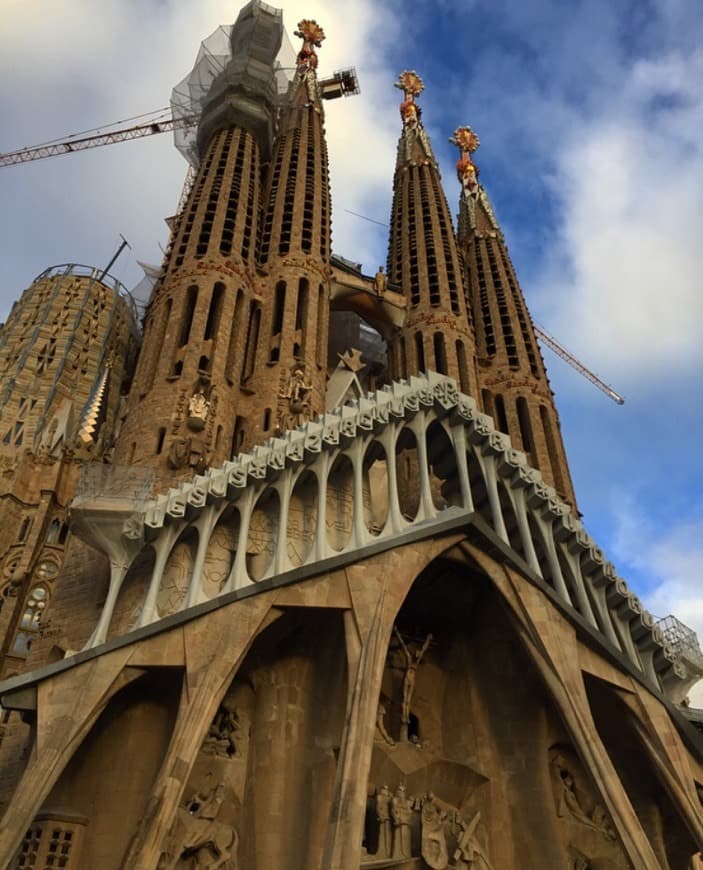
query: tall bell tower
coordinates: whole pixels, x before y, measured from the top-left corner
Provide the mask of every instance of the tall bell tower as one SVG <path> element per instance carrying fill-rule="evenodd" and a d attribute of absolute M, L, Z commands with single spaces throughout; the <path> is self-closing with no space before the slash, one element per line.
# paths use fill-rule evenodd
<path fill-rule="evenodd" d="M 404 99 L 400 106 L 403 128 L 399 140 L 393 186 L 393 197 L 387 271 L 390 282 L 401 287 L 407 298 L 408 316 L 393 342 L 390 367 L 394 378 L 429 370 L 454 377 L 465 393 L 476 395 L 477 381 L 471 311 L 465 292 L 464 280 L 453 227 L 439 172 L 438 164 L 422 122 L 422 111 L 417 99 L 424 89 L 423 81 L 414 71 L 403 71 L 395 86 L 403 91 Z"/>
<path fill-rule="evenodd" d="M 194 151 L 197 169 L 187 202 L 177 221 L 162 277 L 157 284 L 145 319 L 144 344 L 116 454 L 117 463 L 156 466 L 158 481 L 167 482 L 228 459 L 243 439 L 240 422 L 247 418 L 260 317 L 266 291 L 257 267 L 257 240 L 261 202 L 261 169 L 270 159 L 279 99 L 280 71 L 276 62 L 283 35 L 282 12 L 253 0 L 240 13 L 229 35 L 228 61 L 224 67 L 203 68 L 208 55 L 205 43 L 193 72 L 180 87 L 198 95 L 200 117 Z"/>
<path fill-rule="evenodd" d="M 483 186 L 478 181 L 478 169 L 471 156 L 479 146 L 479 138 L 469 126 L 458 127 L 450 141 L 461 150 L 456 169 L 461 188 L 458 239 L 464 260 L 466 284 L 475 326 L 480 397 L 484 410 L 494 418 L 496 427 L 510 436 L 514 445 L 525 452 L 531 465 L 539 469 L 545 479 L 573 507 L 576 502 L 562 438 L 558 415 L 531 319 L 503 235 Z"/>
<path fill-rule="evenodd" d="M 331 242 L 331 211 L 327 150 L 324 133 L 322 96 L 317 77 L 318 58 L 316 50 L 325 38 L 324 30 L 313 20 L 301 20 L 294 34 L 304 40 L 296 59 L 296 72 L 280 115 L 279 126 L 265 183 L 259 253 L 260 266 L 266 277 L 266 289 L 262 301 L 259 341 L 252 355 L 251 383 L 256 396 L 256 409 L 251 415 L 261 439 L 295 426 L 323 411 L 326 382 L 327 341 Z"/>

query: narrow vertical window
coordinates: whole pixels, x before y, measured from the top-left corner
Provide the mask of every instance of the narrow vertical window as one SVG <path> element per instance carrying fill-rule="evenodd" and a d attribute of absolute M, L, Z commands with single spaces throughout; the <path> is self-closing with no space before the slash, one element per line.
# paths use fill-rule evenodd
<path fill-rule="evenodd" d="M 555 487 L 560 494 L 565 494 L 564 478 L 562 472 L 559 453 L 552 423 L 549 418 L 549 414 L 545 405 L 540 405 L 540 415 L 543 428 L 551 465 Z"/>
<path fill-rule="evenodd" d="M 327 349 L 326 344 L 326 331 L 324 327 L 325 312 L 324 307 L 324 288 L 322 284 L 319 284 L 318 289 L 317 324 L 316 357 L 316 361 L 319 368 L 323 366 L 326 356 Z"/>
<path fill-rule="evenodd" d="M 294 356 L 299 357 L 304 356 L 304 352 L 306 333 L 309 284 L 307 278 L 300 278 L 298 286 L 298 294 L 297 298 L 295 326 L 296 336 L 294 351 Z"/>
<path fill-rule="evenodd" d="M 156 454 L 159 455 L 162 453 L 166 431 L 165 427 L 161 427 L 158 431 L 157 437 L 156 450 Z"/>
<path fill-rule="evenodd" d="M 492 395 L 490 391 L 483 389 L 481 393 L 483 412 L 491 417 L 495 417 L 495 414 L 493 406 L 493 400 Z"/>
<path fill-rule="evenodd" d="M 178 346 L 179 348 L 183 347 L 188 343 L 197 301 L 198 289 L 197 285 L 192 285 L 187 290 L 185 307 L 181 324 L 181 328 Z"/>
<path fill-rule="evenodd" d="M 401 335 L 398 340 L 398 368 L 397 375 L 400 377 L 407 377 L 407 362 L 405 338 Z"/>
<path fill-rule="evenodd" d="M 235 379 L 234 371 L 238 345 L 238 341 L 242 332 L 242 317 L 245 309 L 243 291 L 239 289 L 236 296 L 228 349 L 226 367 L 226 376 L 229 382 L 233 383 Z"/>
<path fill-rule="evenodd" d="M 270 348 L 269 357 L 269 362 L 277 362 L 280 357 L 280 338 L 283 328 L 285 310 L 286 292 L 286 283 L 280 280 L 276 285 L 274 295 L 274 307 L 272 320 L 271 333 L 272 343 Z"/>
<path fill-rule="evenodd" d="M 218 281 L 214 286 L 213 292 L 208 313 L 204 336 L 204 340 L 212 340 L 218 329 L 225 289 L 225 285 Z"/>
<path fill-rule="evenodd" d="M 425 372 L 426 368 L 425 365 L 424 346 L 422 333 L 418 332 L 414 335 L 417 364 L 417 368 L 418 372 Z"/>
<path fill-rule="evenodd" d="M 245 438 L 245 418 L 238 416 L 235 419 L 235 423 L 233 432 L 231 454 L 231 458 L 234 459 L 237 455 Z"/>
<path fill-rule="evenodd" d="M 457 340 L 456 345 L 457 359 L 459 371 L 460 387 L 461 391 L 468 395 L 470 392 L 469 376 L 467 359 L 465 347 L 463 341 Z"/>
<path fill-rule="evenodd" d="M 523 449 L 527 453 L 532 453 L 534 447 L 532 429 L 527 401 L 524 397 L 518 397 L 516 404 L 516 408 Z"/>
<path fill-rule="evenodd" d="M 507 417 L 503 397 L 500 395 L 496 395 L 494 400 L 495 412 L 495 422 L 499 430 L 505 434 L 509 434 Z"/>
<path fill-rule="evenodd" d="M 435 360 L 435 364 L 437 372 L 444 375 L 448 375 L 446 352 L 443 333 L 438 332 L 434 334 L 433 340 Z"/>
<path fill-rule="evenodd" d="M 281 281 L 276 284 L 275 290 L 274 311 L 272 323 L 272 335 L 275 336 L 280 334 L 282 330 L 285 307 L 286 283 Z"/>
<path fill-rule="evenodd" d="M 245 380 L 252 376 L 254 368 L 259 332 L 261 313 L 261 309 L 259 305 L 253 301 L 250 303 L 249 316 L 249 321 L 245 351 L 242 379 Z"/>

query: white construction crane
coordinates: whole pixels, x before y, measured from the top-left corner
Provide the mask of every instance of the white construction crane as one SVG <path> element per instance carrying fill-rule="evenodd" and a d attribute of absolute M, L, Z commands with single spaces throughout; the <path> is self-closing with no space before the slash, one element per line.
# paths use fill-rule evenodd
<path fill-rule="evenodd" d="M 535 323 L 533 323 L 536 334 L 543 344 L 563 359 L 571 366 L 595 385 L 599 389 L 615 402 L 620 405 L 624 404 L 624 398 L 584 365 L 566 349 L 552 336 L 541 327 Z"/>

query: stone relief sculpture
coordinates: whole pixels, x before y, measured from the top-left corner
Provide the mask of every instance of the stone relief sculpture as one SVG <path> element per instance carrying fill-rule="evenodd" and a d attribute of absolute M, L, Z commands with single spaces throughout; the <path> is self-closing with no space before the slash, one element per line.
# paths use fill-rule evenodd
<path fill-rule="evenodd" d="M 169 557 L 163 574 L 157 598 L 157 607 L 159 614 L 163 616 L 176 611 L 180 606 L 187 592 L 192 564 L 192 557 L 190 545 L 187 541 L 182 541 L 176 544 Z"/>
<path fill-rule="evenodd" d="M 453 855 L 453 866 L 459 870 L 494 870 L 476 836 L 476 830 L 481 817 L 478 810 L 471 821 L 467 823 L 459 816 L 458 823 L 460 827 L 460 832 L 457 837 L 457 845 Z"/>
<path fill-rule="evenodd" d="M 387 784 L 370 792 L 373 796 L 373 812 L 368 814 L 365 842 L 378 844 L 375 853 L 368 854 L 364 851 L 363 863 L 388 859 L 395 861 L 422 858 L 422 866 L 437 870 L 495 870 L 484 844 L 485 830 L 481 824 L 481 811 L 476 811 L 467 823 L 458 808 L 438 798 L 431 790 L 418 799 L 407 794 L 405 785 L 401 782 L 392 794 Z"/>
<path fill-rule="evenodd" d="M 408 727 L 410 720 L 410 707 L 415 686 L 417 670 L 432 640 L 432 633 L 428 634 L 421 647 L 412 653 L 395 625 L 393 630 L 398 640 L 407 662 L 403 679 L 403 690 L 401 714 L 401 730 L 400 737 L 401 741 L 408 742 Z"/>
<path fill-rule="evenodd" d="M 242 730 L 238 715 L 226 698 L 219 708 L 203 742 L 202 753 L 228 759 L 241 756 L 234 735 Z"/>
<path fill-rule="evenodd" d="M 423 799 L 421 805 L 421 855 L 427 865 L 434 870 L 444 870 L 448 865 L 448 853 L 444 825 L 447 813 L 436 804 L 434 794 L 430 791 Z"/>
<path fill-rule="evenodd" d="M 203 568 L 203 590 L 208 597 L 213 597 L 221 592 L 228 577 L 236 545 L 236 541 L 231 528 L 219 524 L 214 530 L 208 543 L 208 548 L 205 556 Z"/>
<path fill-rule="evenodd" d="M 616 835 L 607 813 L 601 805 L 596 804 L 589 813 L 584 809 L 576 792 L 574 777 L 567 766 L 567 762 L 563 755 L 558 754 L 551 760 L 559 786 L 559 794 L 557 808 L 557 813 L 559 817 L 571 818 L 585 826 L 597 831 L 610 840 L 616 840 Z"/>
<path fill-rule="evenodd" d="M 232 826 L 217 819 L 225 797 L 225 783 L 220 782 L 205 794 L 195 793 L 178 807 L 176 822 L 159 861 L 158 870 L 170 870 L 175 867 L 188 867 L 194 870 L 237 870 L 238 833 Z"/>

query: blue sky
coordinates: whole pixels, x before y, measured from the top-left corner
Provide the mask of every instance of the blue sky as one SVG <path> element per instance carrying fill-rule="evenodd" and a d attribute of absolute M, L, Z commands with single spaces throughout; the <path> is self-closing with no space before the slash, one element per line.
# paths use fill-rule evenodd
<path fill-rule="evenodd" d="M 289 33 L 301 16 L 316 17 L 329 35 L 320 52 L 321 72 L 356 66 L 362 95 L 328 105 L 327 119 L 334 206 L 334 250 L 373 271 L 385 259 L 386 231 L 344 210 L 388 220 L 400 94 L 391 85 L 402 68 L 413 68 L 425 79 L 424 119 L 439 158 L 449 202 L 456 212 L 455 151 L 446 140 L 458 124 L 470 123 L 483 142 L 475 158 L 503 229 L 534 318 L 627 398 L 619 408 L 553 355 L 544 352 L 560 413 L 579 504 L 588 529 L 656 616 L 672 610 L 703 634 L 703 453 L 700 448 L 703 345 L 702 246 L 703 19 L 696 0 L 558 2 L 554 0 L 418 1 L 411 6 L 391 0 L 345 4 L 292 0 L 282 3 Z M 85 0 L 5 0 L 0 41 L 0 152 L 166 106 L 172 88 L 191 67 L 201 39 L 236 17 L 238 5 L 214 0 L 104 0 L 99 4 Z M 136 259 L 157 263 L 167 236 L 163 219 L 176 208 L 186 165 L 165 135 L 0 171 L 0 304 L 3 314 L 28 283 L 48 265 L 69 261 L 105 265 L 123 232 L 134 248 L 113 271 L 130 287 L 141 277 Z"/>

